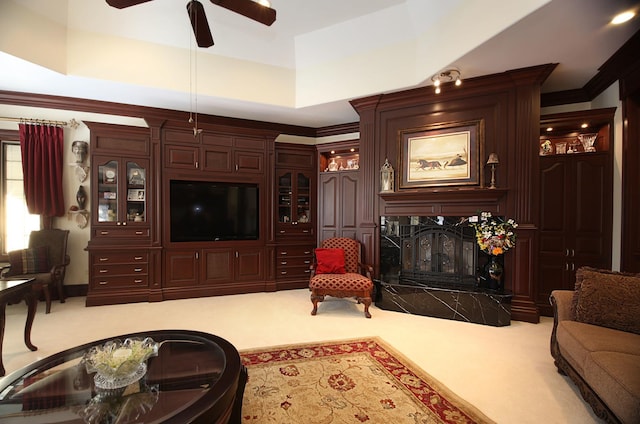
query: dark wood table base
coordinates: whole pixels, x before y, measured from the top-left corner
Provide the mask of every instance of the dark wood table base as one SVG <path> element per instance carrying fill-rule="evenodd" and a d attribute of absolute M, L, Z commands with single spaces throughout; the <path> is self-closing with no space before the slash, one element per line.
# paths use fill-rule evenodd
<path fill-rule="evenodd" d="M 34 279 L 28 279 L 26 280 L 0 280 L 0 376 L 5 376 L 5 370 L 2 359 L 2 349 L 4 337 L 6 316 L 6 306 L 10 303 L 17 303 L 24 299 L 28 307 L 28 310 L 24 333 L 24 340 L 27 347 L 32 351 L 36 351 L 37 347 L 31 342 L 31 331 L 36 312 L 39 295 L 41 288 L 38 284 L 36 284 Z"/>

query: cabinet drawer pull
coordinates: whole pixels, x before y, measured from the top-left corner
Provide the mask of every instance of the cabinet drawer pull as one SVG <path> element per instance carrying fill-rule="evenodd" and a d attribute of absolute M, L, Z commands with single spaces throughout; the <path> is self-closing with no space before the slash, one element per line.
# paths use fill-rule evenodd
<path fill-rule="evenodd" d="M 104 231 L 104 230 L 99 233 L 102 235 L 108 235 L 109 233 L 109 231 Z"/>
<path fill-rule="evenodd" d="M 569 269 L 569 264 L 567 263 L 565 263 L 565 271 L 568 271 Z"/>
<path fill-rule="evenodd" d="M 303 233 L 308 233 L 311 231 L 309 230 L 303 230 Z"/>
<path fill-rule="evenodd" d="M 109 283 L 106 281 L 99 281 L 99 285 L 106 285 Z"/>
<path fill-rule="evenodd" d="M 98 271 L 100 272 L 98 273 L 106 273 L 109 271 L 107 270 L 102 269 Z"/>
<path fill-rule="evenodd" d="M 145 233 L 142 231 L 136 231 L 135 234 L 138 235 L 142 235 Z"/>
<path fill-rule="evenodd" d="M 144 281 L 140 279 L 136 279 L 135 278 L 134 283 L 137 283 L 138 284 L 143 282 Z"/>
<path fill-rule="evenodd" d="M 279 230 L 280 234 L 284 234 L 285 232 L 285 230 L 280 230 L 280 232 Z"/>
<path fill-rule="evenodd" d="M 285 251 L 281 252 L 281 255 L 287 255 L 287 253 L 288 252 Z"/>
<path fill-rule="evenodd" d="M 310 264 L 312 262 L 308 260 L 307 260 L 303 262 L 306 264 Z"/>
<path fill-rule="evenodd" d="M 283 261 L 282 260 L 281 265 L 286 265 L 287 263 L 287 261 Z"/>
<path fill-rule="evenodd" d="M 308 251 L 305 251 L 304 254 L 309 254 L 312 252 Z"/>
<path fill-rule="evenodd" d="M 142 270 L 142 268 L 136 268 L 135 267 L 134 272 L 141 272 Z"/>
<path fill-rule="evenodd" d="M 287 271 L 281 271 L 281 275 L 286 275 L 287 273 Z"/>
<path fill-rule="evenodd" d="M 98 259 L 100 262 L 104 262 L 109 260 L 109 258 L 107 257 L 101 257 Z"/>
<path fill-rule="evenodd" d="M 133 258 L 135 259 L 134 260 L 138 261 L 143 259 L 143 257 L 137 256 Z"/>
<path fill-rule="evenodd" d="M 303 272 L 307 273 L 310 273 L 310 270 L 306 270 Z"/>

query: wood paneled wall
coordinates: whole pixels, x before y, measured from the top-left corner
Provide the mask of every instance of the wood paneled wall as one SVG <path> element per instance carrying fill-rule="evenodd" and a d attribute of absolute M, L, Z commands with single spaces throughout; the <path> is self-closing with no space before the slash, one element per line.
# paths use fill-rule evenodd
<path fill-rule="evenodd" d="M 435 94 L 432 87 L 427 87 L 355 100 L 351 103 L 360 115 L 360 163 L 362 175 L 367 177 L 360 195 L 362 210 L 359 237 L 365 246 L 366 262 L 377 263 L 379 254 L 379 217 L 393 211 L 394 215 L 466 214 L 471 215 L 483 209 L 513 218 L 520 224 L 518 231 L 518 248 L 506 257 L 506 288 L 514 292 L 512 311 L 514 319 L 532 322 L 539 322 L 539 313 L 535 304 L 537 244 L 536 237 L 538 214 L 538 146 L 540 111 L 540 86 L 554 68 L 554 63 L 467 80 L 459 88 L 450 83 L 443 86 L 441 94 Z M 398 188 L 402 162 L 402 148 L 399 136 L 403 130 L 418 129 L 437 124 L 470 121 L 482 121 L 484 131 L 480 141 L 482 155 L 479 159 L 480 184 L 473 186 L 414 188 L 408 189 Z M 379 196 L 379 170 L 387 157 L 395 170 L 395 193 Z M 494 191 L 483 186 L 481 181 L 490 181 L 490 171 L 485 165 L 490 152 L 496 152 L 501 160 L 497 170 L 497 183 L 499 190 Z"/>

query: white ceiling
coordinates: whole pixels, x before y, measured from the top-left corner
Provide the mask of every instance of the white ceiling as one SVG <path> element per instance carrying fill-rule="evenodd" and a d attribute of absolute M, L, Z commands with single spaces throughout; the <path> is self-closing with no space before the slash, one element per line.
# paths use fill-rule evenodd
<path fill-rule="evenodd" d="M 545 63 L 560 63 L 543 86 L 543 92 L 580 88 L 596 74 L 599 67 L 640 28 L 639 17 L 617 28 L 608 23 L 613 15 L 638 3 L 620 0 L 271 0 L 278 18 L 270 28 L 202 0 L 216 45 L 208 49 L 195 49 L 186 9 L 187 0 L 157 0 L 120 10 L 109 7 L 104 0 L 1 0 L 0 5 L 0 90 L 19 91 L 76 97 L 188 111 L 314 127 L 321 127 L 357 121 L 358 116 L 348 103 L 351 99 L 431 84 L 430 76 L 447 67 L 458 67 L 464 79 Z"/>

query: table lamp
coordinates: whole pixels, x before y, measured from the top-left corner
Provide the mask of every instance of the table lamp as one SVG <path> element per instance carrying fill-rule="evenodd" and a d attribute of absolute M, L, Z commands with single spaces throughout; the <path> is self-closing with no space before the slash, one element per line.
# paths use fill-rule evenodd
<path fill-rule="evenodd" d="M 496 167 L 499 163 L 499 161 L 497 153 L 490 153 L 488 160 L 486 164 L 490 166 L 491 168 L 491 180 L 489 188 L 491 189 L 495 189 L 496 187 L 495 174 L 495 169 Z"/>

